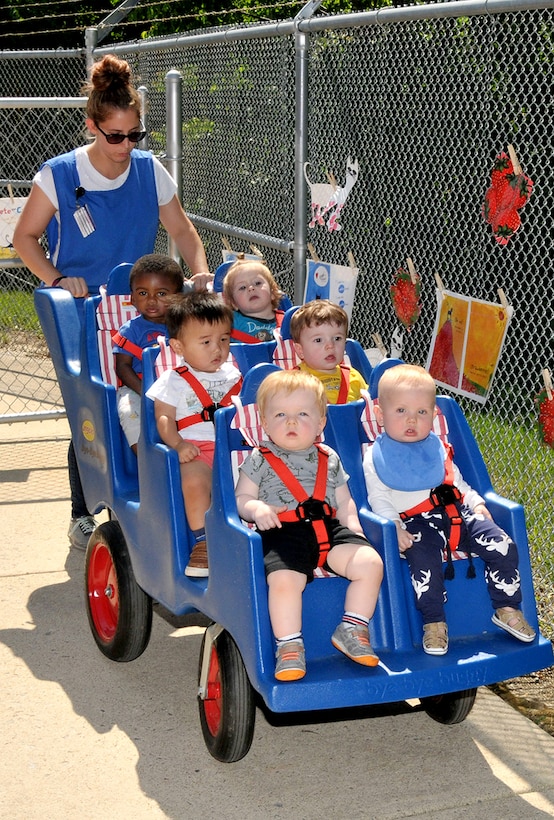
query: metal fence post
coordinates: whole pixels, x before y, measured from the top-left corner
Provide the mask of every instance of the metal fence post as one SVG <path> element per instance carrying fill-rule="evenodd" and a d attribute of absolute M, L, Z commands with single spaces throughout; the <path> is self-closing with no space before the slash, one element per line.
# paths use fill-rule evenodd
<path fill-rule="evenodd" d="M 304 176 L 304 166 L 307 159 L 308 125 L 308 35 L 299 29 L 300 21 L 307 19 L 313 15 L 321 3 L 321 0 L 311 0 L 301 10 L 295 18 L 295 159 L 294 182 L 295 188 L 294 211 L 294 244 L 293 248 L 294 264 L 294 304 L 303 304 L 306 272 L 307 220 L 306 186 Z"/>
<path fill-rule="evenodd" d="M 182 201 L 182 92 L 182 76 L 178 70 L 172 69 L 165 75 L 166 95 L 166 127 L 167 131 L 166 146 L 166 167 L 177 185 L 177 196 L 180 202 Z M 175 243 L 172 239 L 168 239 L 168 254 L 179 261 L 180 257 Z"/>
<path fill-rule="evenodd" d="M 142 115 L 141 119 L 143 126 L 147 133 L 144 139 L 140 141 L 139 146 L 141 150 L 148 150 L 148 119 L 149 121 L 148 112 L 148 89 L 142 85 L 137 89 L 141 102 L 141 111 Z"/>
<path fill-rule="evenodd" d="M 86 61 L 87 77 L 90 76 L 90 71 L 94 62 L 93 52 L 98 43 L 98 31 L 96 27 L 90 27 L 85 30 L 85 41 Z"/>

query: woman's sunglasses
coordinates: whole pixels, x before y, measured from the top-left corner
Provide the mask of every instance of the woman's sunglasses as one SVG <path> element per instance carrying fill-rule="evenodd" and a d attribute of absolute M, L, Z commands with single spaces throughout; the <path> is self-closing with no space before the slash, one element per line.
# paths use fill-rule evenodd
<path fill-rule="evenodd" d="M 147 132 L 145 130 L 141 131 L 133 131 L 127 134 L 123 134 L 117 133 L 113 134 L 109 134 L 103 131 L 97 123 L 95 123 L 97 128 L 109 144 L 114 145 L 121 144 L 126 139 L 134 143 L 137 143 L 141 141 L 145 138 Z"/>

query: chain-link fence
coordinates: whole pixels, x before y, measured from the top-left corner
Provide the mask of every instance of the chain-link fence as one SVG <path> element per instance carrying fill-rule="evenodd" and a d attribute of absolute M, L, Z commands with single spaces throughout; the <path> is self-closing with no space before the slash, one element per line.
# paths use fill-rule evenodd
<path fill-rule="evenodd" d="M 320 226 L 308 230 L 303 239 L 313 243 L 322 260 L 344 264 L 351 250 L 360 269 L 351 333 L 367 347 L 377 331 L 388 345 L 398 324 L 388 291 L 395 271 L 410 255 L 423 281 L 423 311 L 404 348 L 404 359 L 425 364 L 436 308 L 434 274 L 438 273 L 448 289 L 494 302 L 501 287 L 515 309 L 492 393 L 484 407 L 467 400 L 461 402 L 485 456 L 496 490 L 526 505 L 542 626 L 554 638 L 554 580 L 553 531 L 548 505 L 554 480 L 554 452 L 539 441 L 535 397 L 541 386 L 541 369 L 554 365 L 551 214 L 553 209 L 554 165 L 552 161 L 554 34 L 553 10 L 538 2 L 507 13 L 499 1 L 489 0 L 487 8 L 461 2 L 307 21 L 304 27 L 308 83 L 305 96 L 307 111 L 306 155 L 311 179 L 324 183 L 329 172 L 344 186 L 348 156 L 358 160 L 359 176 L 340 218 L 342 230 L 332 233 Z M 117 46 L 118 53 L 129 60 L 140 83 L 148 87 L 150 148 L 157 154 L 166 151 L 164 74 L 175 67 L 183 74 L 183 201 L 191 214 L 291 241 L 297 230 L 295 174 L 298 170 L 298 94 L 299 40 L 289 25 L 285 32 L 258 26 L 250 39 L 244 29 L 189 34 L 161 41 Z M 3 162 L 2 176 L 29 180 L 41 161 L 84 140 L 79 112 L 0 111 L 0 134 L 10 149 Z M 523 226 L 506 246 L 498 245 L 480 213 L 494 157 L 513 142 L 524 170 L 535 182 L 532 198 L 522 213 Z M 84 58 L 37 62 L 4 60 L 0 57 L 0 93 L 4 95 L 75 94 L 84 78 Z M 2 308 L 0 367 L 11 372 L 11 362 L 25 351 L 15 311 L 9 327 Z M 267 249 L 267 260 L 288 293 L 294 292 L 294 258 Z M 2 273 L 2 297 L 32 288 L 31 277 L 20 271 Z M 200 227 L 212 269 L 220 262 L 221 234 Z M 5 392 L 17 402 L 26 391 L 19 383 Z M 248 242 L 232 240 L 237 250 L 248 250 Z"/>

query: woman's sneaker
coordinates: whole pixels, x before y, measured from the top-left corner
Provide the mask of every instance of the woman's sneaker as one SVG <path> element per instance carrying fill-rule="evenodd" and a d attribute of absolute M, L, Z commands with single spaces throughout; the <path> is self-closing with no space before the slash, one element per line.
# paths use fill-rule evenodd
<path fill-rule="evenodd" d="M 337 627 L 331 639 L 332 645 L 352 660 L 363 665 L 370 666 L 377 666 L 379 662 L 378 656 L 374 653 L 369 640 L 368 628 L 360 625 L 349 625 L 342 621 Z"/>
<path fill-rule="evenodd" d="M 69 540 L 72 546 L 79 550 L 86 551 L 88 542 L 97 525 L 93 517 L 89 515 L 71 519 L 68 534 Z"/>
<path fill-rule="evenodd" d="M 275 678 L 281 681 L 292 681 L 302 679 L 306 672 L 306 665 L 304 644 L 302 640 L 295 639 L 278 644 L 276 654 L 276 659 Z"/>
<path fill-rule="evenodd" d="M 433 622 L 424 625 L 423 646 L 424 652 L 431 655 L 444 655 L 448 650 L 448 637 L 447 624 L 444 622 Z"/>

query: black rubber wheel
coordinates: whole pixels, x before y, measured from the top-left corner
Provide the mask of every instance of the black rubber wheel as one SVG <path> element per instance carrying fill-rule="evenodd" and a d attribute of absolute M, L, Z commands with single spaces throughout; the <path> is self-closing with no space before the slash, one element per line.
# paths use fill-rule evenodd
<path fill-rule="evenodd" d="M 215 759 L 228 763 L 235 762 L 243 758 L 249 751 L 253 738 L 255 719 L 255 702 L 254 693 L 237 646 L 228 632 L 223 631 L 213 643 L 210 655 L 206 699 L 198 698 L 200 719 L 204 740 L 208 750 Z M 204 637 L 200 655 L 200 668 L 201 670 L 206 637 Z"/>
<path fill-rule="evenodd" d="M 96 643 L 103 654 L 112 660 L 120 662 L 132 661 L 141 655 L 148 645 L 152 623 L 152 599 L 137 585 L 125 540 L 118 521 L 109 521 L 98 526 L 90 538 L 86 553 L 85 572 L 85 591 L 89 624 Z"/>
<path fill-rule="evenodd" d="M 469 714 L 474 704 L 477 692 L 475 688 L 460 691 L 421 699 L 422 707 L 429 716 L 441 724 L 451 725 L 462 722 Z"/>

